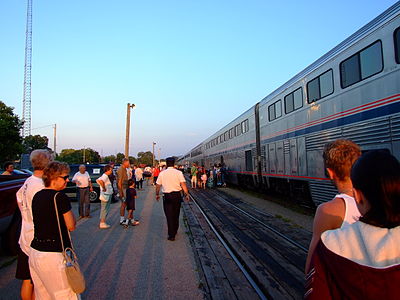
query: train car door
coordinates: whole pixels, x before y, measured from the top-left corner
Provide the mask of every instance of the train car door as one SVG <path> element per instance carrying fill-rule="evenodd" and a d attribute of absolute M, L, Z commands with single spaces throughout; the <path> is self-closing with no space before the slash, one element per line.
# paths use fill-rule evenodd
<path fill-rule="evenodd" d="M 276 173 L 276 158 L 275 143 L 272 143 L 268 145 L 268 150 L 269 156 L 268 154 L 269 162 L 269 172 L 272 173 Z"/>
<path fill-rule="evenodd" d="M 305 137 L 301 137 L 297 138 L 297 148 L 298 168 L 298 175 L 303 176 L 307 176 L 307 163 L 306 144 Z"/>
<path fill-rule="evenodd" d="M 281 141 L 276 143 L 276 148 L 277 166 L 277 173 L 279 174 L 283 174 L 284 172 L 284 154 L 283 141 Z"/>
<path fill-rule="evenodd" d="M 298 173 L 298 158 L 297 147 L 297 143 L 296 139 L 292 139 L 291 141 L 290 139 L 290 146 L 289 144 L 290 150 L 290 173 L 288 174 L 297 175 Z"/>

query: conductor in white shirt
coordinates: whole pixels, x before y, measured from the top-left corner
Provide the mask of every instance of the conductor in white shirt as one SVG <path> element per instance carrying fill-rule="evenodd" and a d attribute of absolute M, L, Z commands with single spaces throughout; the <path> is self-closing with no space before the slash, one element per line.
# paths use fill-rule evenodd
<path fill-rule="evenodd" d="M 161 187 L 163 191 L 163 205 L 165 216 L 166 214 L 168 229 L 168 240 L 173 241 L 175 240 L 175 237 L 179 227 L 179 220 L 180 210 L 182 199 L 182 190 L 184 193 L 184 197 L 185 201 L 189 201 L 189 196 L 188 191 L 183 173 L 178 170 L 174 169 L 175 160 L 172 156 L 166 159 L 167 169 L 161 172 L 158 177 L 156 184 L 156 200 L 159 201 L 160 197 L 159 195 Z"/>
<path fill-rule="evenodd" d="M 93 191 L 93 189 L 90 176 L 86 169 L 85 165 L 79 165 L 79 171 L 73 176 L 72 182 L 76 184 L 77 188 L 77 196 L 79 204 L 79 212 L 80 218 L 90 218 L 90 202 L 89 193 Z"/>

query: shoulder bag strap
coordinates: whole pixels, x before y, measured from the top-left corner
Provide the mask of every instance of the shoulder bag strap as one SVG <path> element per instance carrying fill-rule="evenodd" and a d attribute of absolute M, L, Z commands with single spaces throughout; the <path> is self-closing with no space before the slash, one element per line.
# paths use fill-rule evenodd
<path fill-rule="evenodd" d="M 57 207 L 56 198 L 59 193 L 57 192 L 54 196 L 54 205 L 56 213 L 57 220 L 58 226 L 60 237 L 62 247 L 63 253 L 65 249 L 66 248 L 64 248 L 63 237 L 62 235 L 60 223 L 58 211 Z"/>
<path fill-rule="evenodd" d="M 57 219 L 58 226 L 61 242 L 63 253 L 65 250 L 63 240 L 63 238 L 61 230 L 60 222 L 58 210 L 57 208 L 56 197 L 59 193 L 60 192 L 57 192 L 54 197 L 54 202 L 55 208 Z M 71 246 L 72 250 L 74 248 L 72 242 L 71 236 L 69 230 L 67 229 L 68 234 L 70 241 Z"/>

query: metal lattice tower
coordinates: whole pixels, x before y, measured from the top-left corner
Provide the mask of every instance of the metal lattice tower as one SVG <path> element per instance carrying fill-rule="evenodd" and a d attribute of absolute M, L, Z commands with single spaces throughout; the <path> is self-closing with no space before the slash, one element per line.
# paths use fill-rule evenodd
<path fill-rule="evenodd" d="M 22 131 L 23 138 L 31 134 L 31 68 L 32 46 L 32 0 L 27 0 L 27 11 L 26 34 L 25 56 L 24 79 L 23 107 L 23 114 L 22 119 L 24 123 Z"/>

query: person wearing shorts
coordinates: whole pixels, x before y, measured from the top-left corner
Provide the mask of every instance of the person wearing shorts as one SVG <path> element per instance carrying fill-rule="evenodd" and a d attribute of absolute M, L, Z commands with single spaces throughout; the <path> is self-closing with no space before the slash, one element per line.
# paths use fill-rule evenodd
<path fill-rule="evenodd" d="M 198 170 L 195 163 L 193 163 L 193 165 L 191 169 L 191 186 L 192 188 L 196 188 L 197 186 L 197 174 Z"/>
<path fill-rule="evenodd" d="M 95 181 L 99 184 L 100 188 L 101 186 L 100 193 L 101 208 L 100 213 L 100 221 L 99 228 L 102 229 L 107 229 L 111 226 L 110 225 L 106 223 L 106 218 L 110 210 L 111 199 L 112 197 L 113 191 L 112 184 L 109 177 L 112 173 L 113 170 L 111 165 L 106 165 L 104 168 L 104 174 Z"/>
<path fill-rule="evenodd" d="M 135 188 L 135 181 L 131 179 L 127 181 L 129 186 L 126 192 L 126 208 L 128 211 L 128 217 L 129 218 L 124 221 L 123 225 L 127 226 L 130 225 L 135 226 L 139 224 L 140 223 L 133 218 L 133 213 L 135 209 L 135 199 L 137 198 L 137 194 Z"/>

